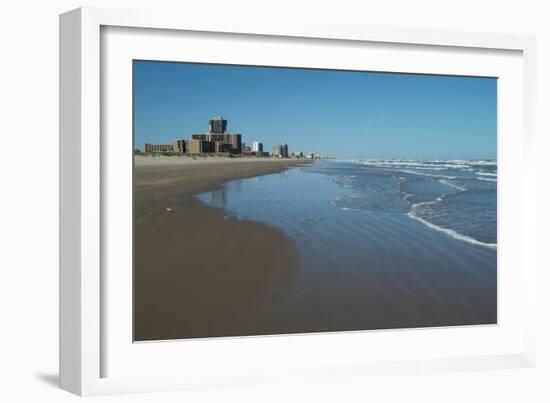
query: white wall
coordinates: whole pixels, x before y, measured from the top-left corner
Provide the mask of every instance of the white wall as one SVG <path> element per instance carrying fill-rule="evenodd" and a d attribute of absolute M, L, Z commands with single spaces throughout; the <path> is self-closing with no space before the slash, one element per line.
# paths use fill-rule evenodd
<path fill-rule="evenodd" d="M 234 13 L 248 13 L 251 18 L 280 19 L 281 24 L 290 19 L 308 18 L 380 25 L 393 25 L 531 34 L 538 36 L 538 105 L 540 153 L 538 160 L 544 183 L 550 175 L 548 164 L 543 159 L 550 144 L 548 137 L 550 46 L 549 12 L 544 9 L 545 2 L 525 0 L 512 2 L 469 0 L 452 1 L 406 0 L 382 0 L 374 2 L 343 0 L 329 2 L 288 0 L 248 1 L 241 0 L 163 1 L 130 1 L 6 0 L 0 7 L 1 16 L 0 121 L 3 151 L 0 156 L 1 191 L 0 196 L 2 251 L 0 290 L 1 327 L 0 360 L 2 386 L 0 393 L 2 401 L 73 401 L 75 397 L 55 388 L 57 372 L 57 286 L 58 96 L 58 14 L 81 5 L 99 5 L 117 7 L 159 7 L 180 4 L 184 13 L 216 13 L 230 17 Z M 356 379 L 332 384 L 291 385 L 279 388 L 273 387 L 190 392 L 108 398 L 101 400 L 120 401 L 279 401 L 415 401 L 453 402 L 476 401 L 550 401 L 548 382 L 550 378 L 549 327 L 549 275 L 541 272 L 541 305 L 547 309 L 540 312 L 541 326 L 539 353 L 540 360 L 538 369 L 412 377 Z M 550 206 L 549 192 L 541 187 L 539 245 L 547 248 L 549 237 L 543 229 L 550 223 L 549 215 L 542 206 Z M 550 268 L 550 260 L 545 258 L 544 267 Z M 22 144 L 21 152 L 12 152 Z"/>

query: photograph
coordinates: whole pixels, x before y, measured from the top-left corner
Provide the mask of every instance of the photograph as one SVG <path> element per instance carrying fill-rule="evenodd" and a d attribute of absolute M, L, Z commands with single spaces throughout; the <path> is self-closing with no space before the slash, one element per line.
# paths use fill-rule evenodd
<path fill-rule="evenodd" d="M 133 203 L 133 342 L 205 338 L 484 325 L 497 325 L 497 78 L 293 67 L 238 65 L 134 59 L 133 64 L 133 150 Z"/>

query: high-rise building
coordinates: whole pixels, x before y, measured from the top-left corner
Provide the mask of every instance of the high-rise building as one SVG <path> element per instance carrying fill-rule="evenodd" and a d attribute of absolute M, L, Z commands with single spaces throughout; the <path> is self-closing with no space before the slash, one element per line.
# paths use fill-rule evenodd
<path fill-rule="evenodd" d="M 285 143 L 277 145 L 274 148 L 273 146 L 272 155 L 274 156 L 282 158 L 288 158 L 288 145 Z"/>
<path fill-rule="evenodd" d="M 238 154 L 242 153 L 242 138 L 241 134 L 234 133 L 232 134 L 227 132 L 227 121 L 221 117 L 213 117 L 209 122 L 208 132 L 203 134 L 198 133 L 192 135 L 192 139 L 195 140 L 206 141 L 216 143 L 214 147 L 215 151 L 214 152 Z"/>
<path fill-rule="evenodd" d="M 208 130 L 210 134 L 225 134 L 227 131 L 227 120 L 223 119 L 223 117 L 219 116 L 217 117 L 213 117 L 213 118 L 209 120 L 209 128 Z"/>
<path fill-rule="evenodd" d="M 288 145 L 286 143 L 282 143 L 284 144 L 281 144 L 281 157 L 284 158 L 288 158 Z"/>
<path fill-rule="evenodd" d="M 263 151 L 263 143 L 262 143 L 258 141 L 254 141 L 252 144 L 252 152 L 257 152 L 262 153 Z"/>
<path fill-rule="evenodd" d="M 227 142 L 231 145 L 231 152 L 233 153 L 240 154 L 242 151 L 242 138 L 241 134 L 229 134 L 225 135 L 228 136 Z"/>

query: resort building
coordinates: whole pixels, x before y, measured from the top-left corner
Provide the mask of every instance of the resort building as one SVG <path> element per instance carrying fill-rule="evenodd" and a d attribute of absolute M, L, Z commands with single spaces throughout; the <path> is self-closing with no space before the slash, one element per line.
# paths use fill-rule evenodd
<path fill-rule="evenodd" d="M 252 152 L 257 152 L 262 153 L 263 151 L 263 143 L 262 143 L 258 141 L 254 141 L 252 144 Z"/>
<path fill-rule="evenodd" d="M 173 144 L 151 144 L 147 143 L 145 144 L 144 145 L 144 153 L 171 153 L 175 152 Z"/>
<path fill-rule="evenodd" d="M 178 153 L 182 153 L 182 154 L 186 152 L 186 144 L 185 140 L 174 140 L 173 143 L 173 151 Z"/>
<path fill-rule="evenodd" d="M 274 148 L 273 146 L 272 154 L 273 156 L 281 158 L 288 158 L 288 145 L 285 143 L 277 145 Z"/>
<path fill-rule="evenodd" d="M 239 154 L 242 152 L 242 135 L 236 133 L 232 134 L 227 132 L 227 121 L 221 117 L 214 117 L 209 120 L 208 132 L 203 134 L 192 134 L 192 140 L 197 140 L 211 142 L 215 143 L 213 152 Z"/>
<path fill-rule="evenodd" d="M 222 142 L 217 142 L 215 141 L 214 143 L 214 147 L 215 153 L 227 153 L 231 152 L 232 147 L 230 143 Z"/>
<path fill-rule="evenodd" d="M 241 134 L 229 134 L 229 143 L 231 146 L 232 152 L 237 153 L 241 153 L 242 149 L 242 138 Z"/>
<path fill-rule="evenodd" d="M 227 120 L 223 119 L 224 118 L 219 116 L 217 117 L 213 117 L 213 118 L 209 120 L 209 133 L 216 134 L 225 134 L 227 131 Z"/>
<path fill-rule="evenodd" d="M 205 133 L 193 133 L 190 140 L 177 139 L 173 140 L 172 144 L 150 144 L 148 143 L 144 145 L 144 153 L 163 153 L 186 154 L 243 154 L 247 156 L 265 157 L 269 157 L 269 152 L 264 151 L 264 146 L 262 142 L 257 140 L 252 142 L 252 147 L 247 147 L 243 141 L 240 133 L 229 133 L 227 130 L 228 124 L 227 120 L 220 116 L 212 117 L 208 122 L 208 131 Z M 285 142 L 275 146 L 272 151 L 272 156 L 282 158 L 289 158 L 288 146 Z M 292 158 L 303 158 L 303 153 L 292 153 Z"/>
<path fill-rule="evenodd" d="M 186 145 L 186 152 L 190 154 L 194 154 L 213 153 L 215 152 L 216 146 L 214 142 L 205 140 L 195 139 L 185 141 Z"/>

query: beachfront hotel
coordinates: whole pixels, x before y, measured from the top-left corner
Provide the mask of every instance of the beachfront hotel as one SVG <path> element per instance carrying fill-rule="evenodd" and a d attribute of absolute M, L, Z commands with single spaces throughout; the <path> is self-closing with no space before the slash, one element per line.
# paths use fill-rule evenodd
<path fill-rule="evenodd" d="M 144 146 L 144 152 L 147 153 L 170 153 L 174 152 L 174 145 L 172 144 L 152 144 L 146 143 Z"/>
<path fill-rule="evenodd" d="M 178 154 L 210 154 L 253 155 L 257 157 L 269 157 L 269 152 L 264 151 L 264 146 L 262 142 L 256 140 L 252 142 L 252 147 L 245 147 L 245 143 L 242 140 L 242 135 L 238 133 L 229 133 L 227 130 L 228 125 L 227 120 L 220 116 L 217 116 L 210 119 L 208 123 L 208 131 L 205 133 L 193 133 L 190 140 L 174 140 L 172 144 L 150 144 L 148 143 L 144 145 L 144 153 L 148 154 L 153 153 Z M 281 158 L 289 158 L 288 145 L 285 143 L 274 146 L 271 156 Z M 295 154 L 291 155 L 295 158 L 303 158 L 303 153 Z"/>
<path fill-rule="evenodd" d="M 174 140 L 173 143 L 173 151 L 179 153 L 186 153 L 187 151 L 187 145 L 185 141 L 186 140 Z"/>
<path fill-rule="evenodd" d="M 262 143 L 258 141 L 254 141 L 252 144 L 252 149 L 251 151 L 255 153 L 263 153 L 263 143 Z"/>
<path fill-rule="evenodd" d="M 288 145 L 285 143 L 277 145 L 272 149 L 272 155 L 276 157 L 283 158 L 288 158 Z"/>
<path fill-rule="evenodd" d="M 188 140 L 189 146 L 187 152 L 192 154 L 203 153 L 222 153 L 241 154 L 242 150 L 242 138 L 241 134 L 235 133 L 232 134 L 227 132 L 227 120 L 220 116 L 209 119 L 208 132 L 203 134 L 193 134 L 191 140 Z"/>
<path fill-rule="evenodd" d="M 150 144 L 148 143 L 144 144 L 144 153 L 185 153 L 187 150 L 186 140 L 174 140 L 172 144 Z"/>
<path fill-rule="evenodd" d="M 227 121 L 221 117 L 214 117 L 209 120 L 207 133 L 201 134 L 193 134 L 189 140 L 174 140 L 172 144 L 154 144 L 146 143 L 144 146 L 144 154 L 154 153 L 199 154 L 218 153 L 242 154 L 242 137 L 239 133 L 227 133 Z"/>

